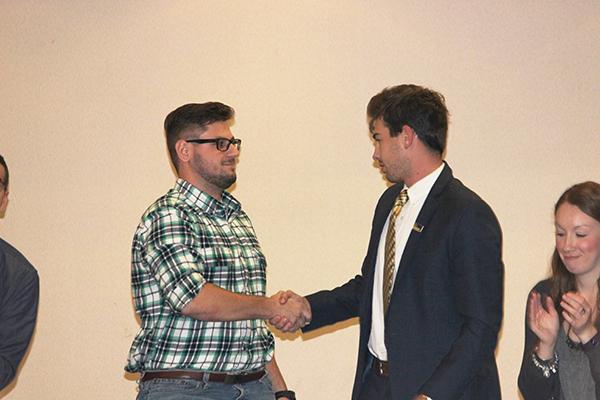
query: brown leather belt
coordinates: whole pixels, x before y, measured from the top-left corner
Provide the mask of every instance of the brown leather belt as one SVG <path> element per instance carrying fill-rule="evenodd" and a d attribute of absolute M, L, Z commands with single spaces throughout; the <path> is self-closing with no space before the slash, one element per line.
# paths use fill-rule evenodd
<path fill-rule="evenodd" d="M 382 361 L 376 358 L 374 358 L 372 368 L 376 375 L 388 377 L 389 375 L 389 363 L 386 361 Z"/>
<path fill-rule="evenodd" d="M 258 380 L 265 375 L 265 370 L 261 370 L 253 373 L 235 375 L 223 373 L 208 373 L 192 371 L 166 371 L 144 372 L 140 380 L 144 382 L 155 379 L 188 379 L 202 381 L 206 380 L 213 382 L 219 382 L 229 384 L 233 384 L 246 383 Z"/>

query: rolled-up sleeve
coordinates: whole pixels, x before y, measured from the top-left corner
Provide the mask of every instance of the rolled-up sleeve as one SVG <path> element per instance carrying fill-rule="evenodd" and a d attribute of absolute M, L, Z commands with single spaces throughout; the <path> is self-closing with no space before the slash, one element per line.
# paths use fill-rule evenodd
<path fill-rule="evenodd" d="M 150 271 L 149 272 L 157 283 L 162 296 L 172 310 L 179 312 L 199 293 L 206 281 L 204 277 L 204 263 L 197 250 L 199 245 L 193 231 L 193 227 L 176 208 L 160 211 L 150 223 L 145 242 L 142 245 L 146 263 Z"/>

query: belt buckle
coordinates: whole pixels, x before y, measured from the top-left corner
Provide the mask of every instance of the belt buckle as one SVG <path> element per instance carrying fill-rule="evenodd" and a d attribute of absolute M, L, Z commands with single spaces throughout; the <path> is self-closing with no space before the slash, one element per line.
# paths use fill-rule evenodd
<path fill-rule="evenodd" d="M 226 384 L 233 384 L 237 382 L 237 376 L 235 375 L 226 374 L 225 378 L 223 382 Z"/>
<path fill-rule="evenodd" d="M 389 370 L 388 365 L 386 361 L 377 360 L 375 361 L 376 367 L 376 371 L 379 376 L 388 376 L 389 374 Z"/>

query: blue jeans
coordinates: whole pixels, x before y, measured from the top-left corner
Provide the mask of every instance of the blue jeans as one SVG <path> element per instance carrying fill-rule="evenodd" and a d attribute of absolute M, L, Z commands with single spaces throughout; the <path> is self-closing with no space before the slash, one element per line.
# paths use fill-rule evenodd
<path fill-rule="evenodd" d="M 216 382 L 201 381 L 188 379 L 155 379 L 145 382 L 140 382 L 137 400 L 274 400 L 274 394 L 269 376 L 266 373 L 261 379 L 252 382 L 240 384 L 228 384 Z"/>

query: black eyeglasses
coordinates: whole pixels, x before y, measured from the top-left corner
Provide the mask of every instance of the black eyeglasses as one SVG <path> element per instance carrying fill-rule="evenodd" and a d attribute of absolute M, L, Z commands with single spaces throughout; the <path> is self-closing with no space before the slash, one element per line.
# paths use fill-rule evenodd
<path fill-rule="evenodd" d="M 239 151 L 241 147 L 241 139 L 234 138 L 230 139 L 224 138 L 215 138 L 211 139 L 190 139 L 185 142 L 192 143 L 201 144 L 210 143 L 214 143 L 218 151 L 224 152 L 228 151 L 229 147 L 233 144 Z"/>

